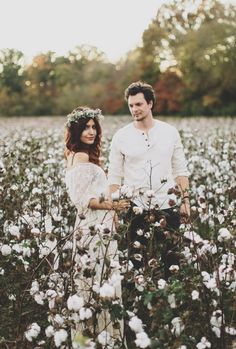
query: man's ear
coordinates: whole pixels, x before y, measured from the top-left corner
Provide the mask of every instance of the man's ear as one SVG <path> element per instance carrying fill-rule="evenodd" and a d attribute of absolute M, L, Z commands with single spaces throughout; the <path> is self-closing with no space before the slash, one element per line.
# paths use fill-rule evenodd
<path fill-rule="evenodd" d="M 149 104 L 151 110 L 153 107 L 153 101 L 150 101 Z"/>

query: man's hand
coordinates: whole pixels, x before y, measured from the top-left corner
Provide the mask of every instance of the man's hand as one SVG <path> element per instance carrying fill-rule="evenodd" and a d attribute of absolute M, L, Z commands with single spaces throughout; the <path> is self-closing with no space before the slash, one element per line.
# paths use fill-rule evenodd
<path fill-rule="evenodd" d="M 126 199 L 120 199 L 122 200 L 114 201 L 113 202 L 113 209 L 117 211 L 124 211 L 130 207 L 130 201 Z"/>
<path fill-rule="evenodd" d="M 189 223 L 190 221 L 190 206 L 189 199 L 184 199 L 181 204 L 180 207 L 180 213 L 181 219 L 181 223 Z"/>

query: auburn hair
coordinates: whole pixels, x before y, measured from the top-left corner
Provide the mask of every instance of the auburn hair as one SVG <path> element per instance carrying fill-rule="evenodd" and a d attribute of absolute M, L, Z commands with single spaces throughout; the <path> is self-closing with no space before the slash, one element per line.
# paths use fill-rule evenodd
<path fill-rule="evenodd" d="M 101 127 L 97 118 L 85 117 L 80 117 L 76 122 L 72 121 L 70 122 L 70 126 L 66 126 L 65 137 L 65 144 L 66 148 L 64 153 L 66 158 L 68 157 L 71 152 L 83 152 L 87 153 L 89 157 L 89 161 L 95 164 L 100 165 L 100 159 L 99 161 L 101 150 L 101 136 L 102 134 Z M 84 143 L 80 140 L 82 132 L 86 129 L 86 124 L 92 119 L 94 121 L 96 130 L 96 136 L 93 144 L 89 145 Z M 72 111 L 72 113 L 75 111 L 82 111 L 86 108 L 82 107 L 78 107 Z"/>

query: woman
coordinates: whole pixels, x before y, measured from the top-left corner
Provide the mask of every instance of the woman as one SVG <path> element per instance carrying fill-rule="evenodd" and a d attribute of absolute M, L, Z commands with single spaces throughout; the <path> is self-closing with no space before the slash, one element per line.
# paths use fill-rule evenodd
<path fill-rule="evenodd" d="M 80 302 L 86 307 L 84 311 L 79 310 L 79 321 L 76 330 L 77 334 L 81 332 L 86 335 L 98 338 L 103 342 L 107 340 L 107 344 L 121 339 L 122 329 L 115 330 L 110 318 L 108 311 L 101 311 L 105 300 L 121 300 L 121 279 L 119 270 L 117 242 L 111 238 L 114 231 L 114 209 L 122 210 L 129 207 L 129 203 L 126 199 L 114 203 L 109 197 L 108 184 L 105 172 L 100 165 L 99 159 L 101 148 L 101 128 L 99 121 L 102 115 L 100 110 L 78 107 L 68 115 L 66 126 L 66 149 L 65 154 L 67 161 L 66 175 L 65 179 L 69 195 L 77 210 L 77 215 L 75 225 L 73 253 L 75 269 L 73 278 L 76 294 L 84 299 Z"/>

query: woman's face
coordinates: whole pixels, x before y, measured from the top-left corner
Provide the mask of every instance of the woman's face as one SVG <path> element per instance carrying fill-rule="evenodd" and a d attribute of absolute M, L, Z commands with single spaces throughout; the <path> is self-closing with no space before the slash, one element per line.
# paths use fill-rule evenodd
<path fill-rule="evenodd" d="M 84 130 L 81 135 L 80 140 L 83 143 L 89 145 L 93 144 L 95 140 L 97 133 L 95 122 L 94 123 L 93 119 L 90 119 L 87 123 Z"/>

